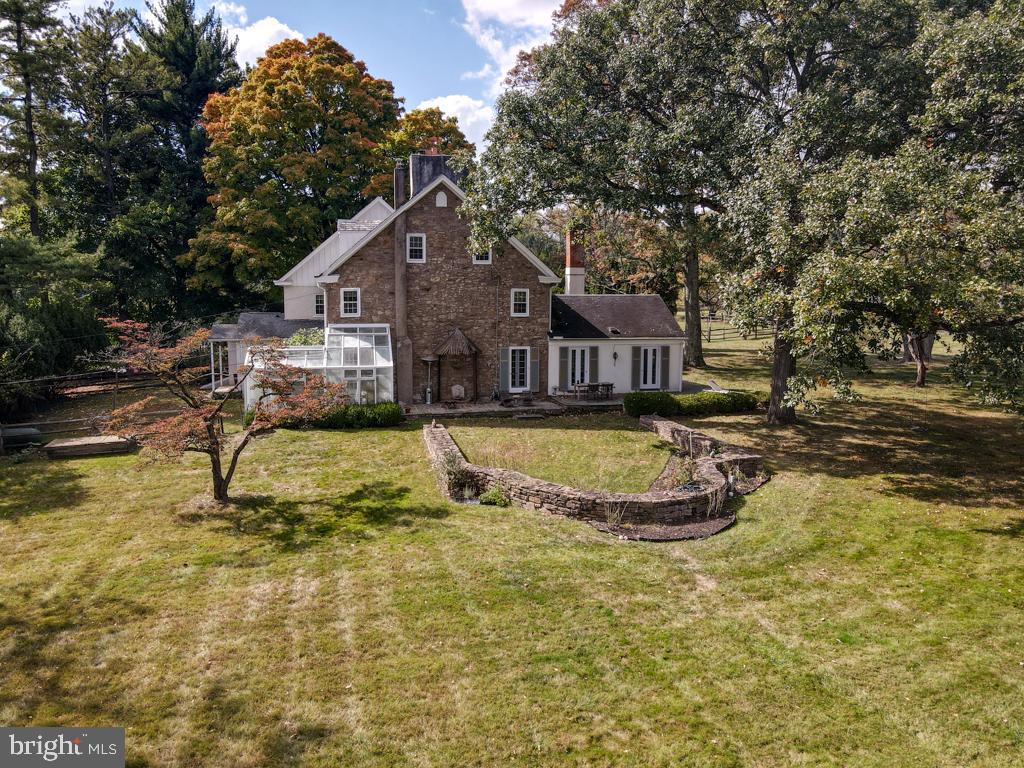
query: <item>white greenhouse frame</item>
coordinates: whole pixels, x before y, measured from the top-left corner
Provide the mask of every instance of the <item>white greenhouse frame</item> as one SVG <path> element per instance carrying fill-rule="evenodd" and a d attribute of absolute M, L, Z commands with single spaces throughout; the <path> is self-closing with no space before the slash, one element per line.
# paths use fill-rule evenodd
<path fill-rule="evenodd" d="M 374 403 L 394 400 L 394 366 L 389 325 L 383 324 L 332 324 L 327 326 L 324 346 L 299 346 L 285 347 L 280 350 L 285 364 L 323 375 L 328 382 L 345 384 L 348 403 Z M 263 393 L 251 378 L 247 376 L 244 391 L 245 410 L 253 408 Z M 246 365 L 254 365 L 251 350 L 246 357 Z"/>

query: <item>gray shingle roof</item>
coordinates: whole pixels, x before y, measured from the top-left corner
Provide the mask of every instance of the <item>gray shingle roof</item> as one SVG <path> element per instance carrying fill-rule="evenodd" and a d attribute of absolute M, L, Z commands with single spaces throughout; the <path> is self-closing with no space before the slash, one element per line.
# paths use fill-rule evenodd
<path fill-rule="evenodd" d="M 253 337 L 265 339 L 276 338 L 286 339 L 300 329 L 309 328 L 323 328 L 323 320 L 286 320 L 281 312 L 244 312 L 239 315 L 238 323 L 232 324 L 213 324 L 210 339 L 216 341 L 243 339 Z"/>
<path fill-rule="evenodd" d="M 615 294 L 611 295 L 555 295 L 552 300 L 552 325 L 551 336 L 570 339 L 661 338 L 685 338 L 674 316 L 660 296 Z"/>

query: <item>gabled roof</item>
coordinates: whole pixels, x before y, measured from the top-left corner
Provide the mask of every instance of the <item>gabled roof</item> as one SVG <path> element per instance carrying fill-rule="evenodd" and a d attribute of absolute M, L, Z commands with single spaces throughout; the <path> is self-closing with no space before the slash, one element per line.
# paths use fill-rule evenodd
<path fill-rule="evenodd" d="M 393 207 L 381 197 L 377 196 L 362 209 L 346 222 L 350 223 L 370 221 L 376 223 L 385 218 L 394 211 Z"/>
<path fill-rule="evenodd" d="M 341 266 L 379 233 L 385 229 L 402 213 L 408 210 L 442 184 L 449 188 L 460 200 L 465 200 L 465 193 L 451 180 L 444 176 L 439 176 L 398 209 L 393 211 L 388 217 L 379 222 L 375 228 L 346 249 L 316 276 L 321 280 Z M 535 267 L 542 276 L 540 282 L 551 283 L 561 282 L 559 277 L 517 238 L 511 237 L 508 242 Z"/>
<path fill-rule="evenodd" d="M 380 197 L 376 197 L 350 219 L 339 220 L 335 232 L 274 283 L 280 286 L 296 285 L 301 286 L 315 286 L 316 276 L 324 271 L 324 266 L 375 228 L 378 222 L 393 213 L 393 208 Z"/>
<path fill-rule="evenodd" d="M 323 328 L 323 320 L 287 320 L 281 312 L 244 312 L 239 314 L 238 322 L 231 324 L 213 324 L 210 339 L 216 341 L 241 340 L 252 337 L 263 339 L 277 338 L 286 339 L 300 329 L 311 328 Z"/>
<path fill-rule="evenodd" d="M 552 297 L 550 337 L 555 338 L 580 339 L 686 338 L 674 316 L 660 296 L 654 295 L 601 294 L 579 295 L 557 295 Z"/>

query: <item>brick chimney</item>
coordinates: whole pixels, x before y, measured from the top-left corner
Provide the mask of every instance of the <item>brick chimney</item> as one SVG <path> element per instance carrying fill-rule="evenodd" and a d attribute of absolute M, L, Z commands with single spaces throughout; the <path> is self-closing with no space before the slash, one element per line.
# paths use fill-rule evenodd
<path fill-rule="evenodd" d="M 403 162 L 400 160 L 396 162 L 394 170 L 394 184 L 393 188 L 394 196 L 394 207 L 396 210 L 407 202 L 406 170 Z"/>
<path fill-rule="evenodd" d="M 582 238 L 578 230 L 569 229 L 566 234 L 565 259 L 565 295 L 581 295 L 585 293 L 585 259 Z"/>

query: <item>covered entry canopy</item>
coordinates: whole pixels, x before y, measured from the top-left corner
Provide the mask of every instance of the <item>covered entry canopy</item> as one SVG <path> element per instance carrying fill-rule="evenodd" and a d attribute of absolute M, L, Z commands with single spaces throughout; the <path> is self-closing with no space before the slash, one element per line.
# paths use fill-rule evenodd
<path fill-rule="evenodd" d="M 477 357 L 479 350 L 476 346 L 464 333 L 460 328 L 455 327 L 434 350 L 434 354 L 438 358 L 437 371 L 437 381 L 438 393 L 441 399 L 445 399 L 442 389 L 442 359 L 456 357 L 472 357 L 473 364 L 472 379 L 472 393 L 471 400 L 477 400 L 479 391 L 478 382 L 478 364 Z"/>

